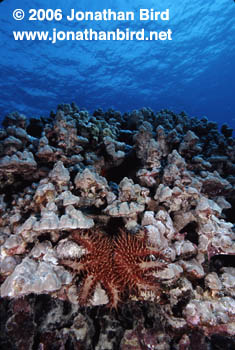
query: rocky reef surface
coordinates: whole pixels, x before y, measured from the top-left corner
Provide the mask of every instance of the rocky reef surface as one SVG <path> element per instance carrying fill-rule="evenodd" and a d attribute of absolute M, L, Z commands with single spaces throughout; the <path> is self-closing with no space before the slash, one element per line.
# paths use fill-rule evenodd
<path fill-rule="evenodd" d="M 14 112 L 4 118 L 0 132 L 0 280 L 1 287 L 0 312 L 1 318 L 0 349 L 71 349 L 104 350 L 108 349 L 135 350 L 214 350 L 235 349 L 235 268 L 234 264 L 235 246 L 235 141 L 232 135 L 232 129 L 224 124 L 219 132 L 216 123 L 203 119 L 190 118 L 184 113 L 176 114 L 166 109 L 156 113 L 147 108 L 123 114 L 113 110 L 103 111 L 99 108 L 92 115 L 73 104 L 59 105 L 56 112 L 47 117 L 26 119 L 24 115 Z"/>

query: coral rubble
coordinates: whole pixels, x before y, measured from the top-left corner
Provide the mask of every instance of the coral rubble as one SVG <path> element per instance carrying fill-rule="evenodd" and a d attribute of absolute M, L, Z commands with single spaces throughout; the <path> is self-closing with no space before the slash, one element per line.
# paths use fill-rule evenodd
<path fill-rule="evenodd" d="M 1 322 L 0 347 L 10 349 L 20 348 L 25 349 L 161 349 L 194 350 L 196 338 L 202 349 L 213 349 L 214 343 L 218 343 L 216 349 L 229 349 L 234 346 L 235 326 L 235 271 L 234 266 L 235 244 L 235 144 L 231 128 L 224 124 L 218 132 L 216 123 L 189 117 L 183 112 L 179 114 L 166 110 L 155 113 L 149 108 L 122 114 L 118 111 L 97 109 L 92 115 L 73 104 L 59 105 L 57 111 L 48 117 L 27 119 L 24 115 L 14 112 L 5 117 L 0 130 L 0 260 Z M 42 315 L 38 312 L 44 304 Z"/>

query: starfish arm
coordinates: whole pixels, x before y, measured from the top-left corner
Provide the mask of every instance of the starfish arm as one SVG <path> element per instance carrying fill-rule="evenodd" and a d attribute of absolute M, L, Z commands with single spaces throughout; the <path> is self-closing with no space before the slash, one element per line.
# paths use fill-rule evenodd
<path fill-rule="evenodd" d="M 94 290 L 95 286 L 97 283 L 97 281 L 94 275 L 92 273 L 91 275 L 87 275 L 87 277 L 86 277 L 83 285 L 81 288 L 79 295 L 80 298 L 79 298 L 81 305 L 85 305 L 88 301 L 89 298 Z"/>
<path fill-rule="evenodd" d="M 161 270 L 168 266 L 167 265 L 165 262 L 163 262 L 156 260 L 158 261 L 148 261 L 139 263 L 139 265 L 140 269 L 144 272 L 149 272 L 155 270 Z"/>
<path fill-rule="evenodd" d="M 165 260 L 170 260 L 168 259 L 167 259 L 163 252 L 159 251 L 159 249 L 158 248 L 150 247 L 151 248 L 146 247 L 142 249 L 135 252 L 136 256 L 140 257 L 144 257 L 152 255 Z"/>
<path fill-rule="evenodd" d="M 75 231 L 72 235 L 73 238 L 75 242 L 76 242 L 80 245 L 87 249 L 88 252 L 91 252 L 94 248 L 94 244 L 92 240 L 92 239 L 88 233 L 87 233 L 82 236 L 81 235 L 79 232 Z"/>
<path fill-rule="evenodd" d="M 120 291 L 115 284 L 108 282 L 110 283 L 106 282 L 104 284 L 105 289 L 106 289 L 109 300 L 109 302 L 108 307 L 112 308 L 117 309 L 118 304 L 120 301 Z"/>
<path fill-rule="evenodd" d="M 74 271 L 78 273 L 82 271 L 83 269 L 84 271 L 84 264 L 76 261 L 71 260 L 67 260 L 64 259 L 60 260 L 60 264 L 61 264 L 70 268 Z"/>

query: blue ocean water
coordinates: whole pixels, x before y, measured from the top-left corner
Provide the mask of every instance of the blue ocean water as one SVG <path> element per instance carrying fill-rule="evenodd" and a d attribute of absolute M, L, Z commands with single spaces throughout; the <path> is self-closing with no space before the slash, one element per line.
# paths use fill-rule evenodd
<path fill-rule="evenodd" d="M 114 108 L 122 112 L 140 108 L 144 106 L 157 110 L 167 108 L 177 112 L 184 110 L 191 116 L 201 117 L 205 116 L 221 125 L 226 121 L 230 126 L 235 127 L 235 4 L 233 0 L 180 0 L 124 0 L 77 1 L 46 0 L 42 1 L 34 0 L 11 1 L 5 0 L 0 3 L 0 43 L 1 47 L 0 68 L 0 116 L 1 120 L 8 113 L 15 110 L 23 113 L 28 117 L 46 115 L 60 103 L 68 103 L 75 101 L 79 107 L 86 107 L 90 112 L 99 107 L 105 109 Z M 15 41 L 12 32 L 25 30 L 42 31 L 52 31 L 54 27 L 58 31 L 78 31 L 90 28 L 97 30 L 113 30 L 117 28 L 135 30 L 172 30 L 172 41 L 58 41 L 54 44 L 49 41 Z M 26 15 L 22 21 L 12 19 L 12 11 L 19 8 L 26 12 L 30 9 L 61 9 L 64 14 L 69 14 L 72 8 L 83 11 L 99 11 L 109 8 L 116 11 L 134 11 L 137 15 L 140 8 L 163 11 L 169 7 L 170 21 L 132 21 L 106 21 L 94 22 L 68 21 L 64 18 L 60 21 L 29 21 Z"/>

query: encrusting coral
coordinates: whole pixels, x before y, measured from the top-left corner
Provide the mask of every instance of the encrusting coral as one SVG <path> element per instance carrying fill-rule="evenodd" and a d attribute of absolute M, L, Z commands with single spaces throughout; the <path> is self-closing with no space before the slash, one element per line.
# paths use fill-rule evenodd
<path fill-rule="evenodd" d="M 152 275 L 151 272 L 160 270 L 166 267 L 166 262 L 160 261 L 159 258 L 166 259 L 161 252 L 153 246 L 148 245 L 146 235 L 138 236 L 129 234 L 121 229 L 116 237 L 111 238 L 106 234 L 94 229 L 89 230 L 82 230 L 73 232 L 72 236 L 73 240 L 83 247 L 87 252 L 81 256 L 79 260 L 61 259 L 60 264 L 67 266 L 73 270 L 77 274 L 83 274 L 84 281 L 80 287 L 79 298 L 80 305 L 88 304 L 89 300 L 94 292 L 99 282 L 104 289 L 108 297 L 109 301 L 108 307 L 117 308 L 118 304 L 121 300 L 125 292 L 139 294 L 141 290 L 147 291 L 151 290 L 157 295 L 161 294 L 157 278 Z"/>

